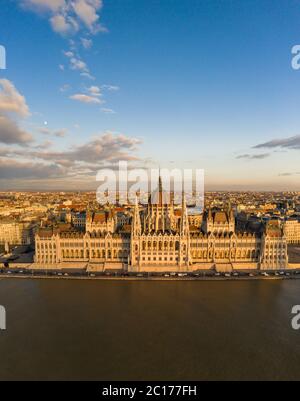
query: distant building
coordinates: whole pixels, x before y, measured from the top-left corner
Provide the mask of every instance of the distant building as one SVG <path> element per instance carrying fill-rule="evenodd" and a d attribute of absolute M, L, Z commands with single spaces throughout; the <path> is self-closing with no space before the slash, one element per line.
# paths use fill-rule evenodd
<path fill-rule="evenodd" d="M 286 239 L 289 244 L 299 244 L 300 242 L 300 221 L 297 219 L 290 219 L 285 221 L 284 228 Z"/>
<path fill-rule="evenodd" d="M 261 246 L 262 250 L 261 267 L 264 269 L 274 269 L 283 268 L 287 267 L 288 262 L 287 243 L 287 239 L 284 232 L 284 228 L 281 221 L 277 220 L 272 220 L 267 222 L 265 232 L 262 237 L 262 241 Z"/>
<path fill-rule="evenodd" d="M 8 218 L 0 220 L 0 244 L 5 245 L 5 244 L 14 245 L 29 245 L 34 243 L 34 235 L 36 224 L 31 222 L 20 221 Z"/>
<path fill-rule="evenodd" d="M 233 233 L 235 230 L 235 219 L 233 211 L 230 207 L 227 211 L 221 210 L 217 210 L 213 211 L 210 209 L 205 213 L 204 220 L 203 229 L 205 233 L 222 234 L 229 233 Z"/>
<path fill-rule="evenodd" d="M 71 222 L 74 227 L 80 230 L 84 230 L 86 227 L 86 213 L 84 212 L 71 212 Z"/>
<path fill-rule="evenodd" d="M 104 233 L 103 232 L 113 233 L 115 230 L 116 224 L 114 212 L 112 211 L 100 210 L 102 211 L 94 212 L 88 212 L 86 219 L 86 232 L 91 232 L 89 233 L 98 232 Z"/>

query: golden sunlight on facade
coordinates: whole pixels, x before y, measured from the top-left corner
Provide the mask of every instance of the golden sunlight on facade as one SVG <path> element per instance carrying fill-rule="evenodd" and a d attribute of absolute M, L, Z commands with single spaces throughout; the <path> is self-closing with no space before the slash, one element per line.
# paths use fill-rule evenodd
<path fill-rule="evenodd" d="M 218 210 L 209 208 L 201 215 L 189 214 L 184 196 L 180 207 L 175 205 L 173 199 L 169 204 L 160 179 L 158 188 L 149 198 L 148 204 L 145 208 L 137 203 L 127 210 L 113 207 L 107 211 L 87 212 L 86 221 L 75 216 L 73 226 L 69 224 L 62 225 L 58 228 L 41 227 L 35 238 L 35 268 L 77 268 L 100 272 L 107 270 L 117 270 L 127 272 L 194 272 L 213 269 L 222 272 L 230 272 L 236 270 L 285 269 L 288 265 L 287 243 L 291 236 L 289 228 L 285 230 L 283 222 L 270 220 L 265 224 L 261 224 L 254 230 L 242 230 L 236 227 L 235 217 L 231 206 Z M 83 230 L 75 230 L 74 226 L 80 226 Z"/>

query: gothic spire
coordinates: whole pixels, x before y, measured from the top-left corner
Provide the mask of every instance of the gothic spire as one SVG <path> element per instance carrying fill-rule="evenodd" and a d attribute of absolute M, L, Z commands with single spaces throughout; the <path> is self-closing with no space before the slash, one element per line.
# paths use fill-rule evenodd
<path fill-rule="evenodd" d="M 162 180 L 160 172 L 160 167 L 159 170 L 159 189 L 158 187 L 159 193 L 159 202 L 158 202 L 161 207 L 163 203 L 163 191 Z"/>
<path fill-rule="evenodd" d="M 180 224 L 180 234 L 183 235 L 188 235 L 189 233 L 189 226 L 187 209 L 185 195 L 183 192 L 182 197 L 182 212 Z"/>
<path fill-rule="evenodd" d="M 136 201 L 135 203 L 133 216 L 132 225 L 132 234 L 135 236 L 137 236 L 141 234 L 141 224 L 139 208 L 138 202 L 138 198 L 136 196 Z"/>

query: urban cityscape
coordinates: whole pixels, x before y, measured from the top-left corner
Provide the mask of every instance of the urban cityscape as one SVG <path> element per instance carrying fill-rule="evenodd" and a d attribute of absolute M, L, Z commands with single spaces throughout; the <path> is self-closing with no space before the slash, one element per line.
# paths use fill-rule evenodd
<path fill-rule="evenodd" d="M 63 192 L 52 193 L 20 192 L 1 193 L 0 234 L 2 273 L 29 274 L 33 272 L 60 274 L 76 273 L 93 277 L 97 275 L 115 276 L 128 274 L 143 276 L 151 273 L 165 277 L 180 277 L 189 276 L 198 277 L 204 272 L 217 277 L 221 274 L 232 277 L 244 272 L 251 276 L 259 273 L 268 276 L 267 270 L 277 274 L 300 270 L 300 192 L 206 192 L 204 210 L 200 213 L 182 197 L 182 203 L 178 204 L 174 195 L 169 203 L 160 176 L 156 191 L 152 193 L 146 206 L 140 205 L 137 198 L 136 204 L 98 205 L 94 192 L 73 193 Z"/>

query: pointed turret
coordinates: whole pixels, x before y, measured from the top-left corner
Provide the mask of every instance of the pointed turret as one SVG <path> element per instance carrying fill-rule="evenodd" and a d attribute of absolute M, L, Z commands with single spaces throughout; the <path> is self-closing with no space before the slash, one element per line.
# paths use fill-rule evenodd
<path fill-rule="evenodd" d="M 228 218 L 228 222 L 230 220 L 232 213 L 232 206 L 230 200 L 227 202 L 227 207 L 226 209 L 228 210 L 226 210 Z"/>
<path fill-rule="evenodd" d="M 139 208 L 137 196 L 136 199 L 133 216 L 132 225 L 132 232 L 133 236 L 137 236 L 141 235 L 141 224 Z"/>
<path fill-rule="evenodd" d="M 184 236 L 189 234 L 189 226 L 187 209 L 185 197 L 184 193 L 182 196 L 182 214 L 180 224 L 180 233 L 183 237 Z"/>

